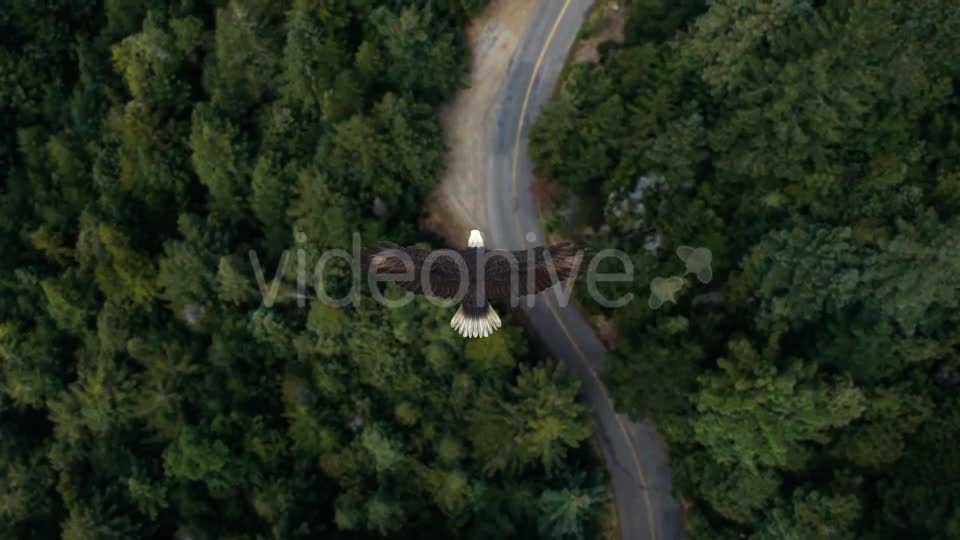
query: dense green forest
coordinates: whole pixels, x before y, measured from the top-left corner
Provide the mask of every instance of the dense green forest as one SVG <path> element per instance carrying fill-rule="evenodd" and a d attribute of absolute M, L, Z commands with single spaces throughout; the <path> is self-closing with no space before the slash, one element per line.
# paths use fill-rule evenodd
<path fill-rule="evenodd" d="M 435 107 L 462 85 L 467 59 L 462 29 L 486 0 L 379 1 L 367 0 L 167 0 L 43 1 L 13 0 L 0 9 L 0 114 L 6 127 L 0 141 L 0 538 L 86 540 L 148 538 L 212 539 L 297 538 L 573 538 L 585 536 L 605 503 L 605 487 L 586 442 L 590 433 L 575 383 L 532 350 L 515 324 L 481 342 L 466 342 L 449 330 L 450 311 L 421 301 L 390 311 L 369 300 L 341 309 L 300 298 L 294 271 L 285 272 L 275 306 L 264 307 L 247 253 L 255 251 L 269 281 L 282 260 L 315 261 L 323 249 L 350 248 L 354 230 L 367 241 L 415 242 L 422 199 L 436 183 L 445 149 Z M 339 298 L 353 285 L 346 267 L 333 265 L 317 286 Z"/>
<path fill-rule="evenodd" d="M 960 5 L 954 0 L 633 0 L 624 43 L 605 45 L 600 63 L 571 65 L 559 95 L 546 107 L 532 134 L 531 154 L 541 175 L 554 179 L 583 200 L 603 192 L 604 220 L 611 230 L 590 240 L 598 247 L 618 247 L 630 253 L 637 269 L 637 281 L 618 290 L 635 292 L 640 299 L 612 313 L 620 337 L 608 377 L 618 408 L 636 417 L 653 417 L 670 444 L 676 493 L 686 499 L 692 539 L 960 539 L 960 133 Z M 652 278 L 684 275 L 678 246 L 704 247 L 712 252 L 713 277 L 707 284 L 688 274 L 675 302 L 652 310 L 646 301 Z"/>

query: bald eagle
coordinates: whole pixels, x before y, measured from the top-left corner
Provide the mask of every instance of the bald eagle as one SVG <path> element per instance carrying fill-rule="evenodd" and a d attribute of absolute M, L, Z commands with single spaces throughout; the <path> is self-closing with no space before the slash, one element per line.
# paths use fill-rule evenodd
<path fill-rule="evenodd" d="M 368 255 L 368 267 L 371 273 L 414 293 L 432 297 L 463 300 L 450 322 L 452 328 L 465 338 L 488 337 L 501 326 L 501 320 L 489 302 L 517 302 L 520 297 L 536 294 L 575 275 L 583 259 L 583 253 L 576 250 L 574 245 L 568 242 L 521 251 L 485 250 L 480 232 L 472 229 L 468 240 L 467 249 L 431 251 L 385 243 Z"/>

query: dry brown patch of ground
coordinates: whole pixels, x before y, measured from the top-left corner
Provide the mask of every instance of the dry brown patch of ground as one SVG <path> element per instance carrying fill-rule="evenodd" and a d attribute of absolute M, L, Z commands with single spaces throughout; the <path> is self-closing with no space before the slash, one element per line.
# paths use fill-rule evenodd
<path fill-rule="evenodd" d="M 600 44 L 610 41 L 620 44 L 624 38 L 624 30 L 627 18 L 627 13 L 623 0 L 605 0 L 597 2 L 591 10 L 583 27 L 582 33 L 585 36 L 579 39 L 572 56 L 572 62 L 598 62 L 600 57 L 598 50 Z"/>
<path fill-rule="evenodd" d="M 557 202 L 561 200 L 564 195 L 565 191 L 561 185 L 557 182 L 539 177 L 534 177 L 531 187 L 535 203 L 540 211 L 541 216 L 549 216 L 554 214 L 558 210 Z M 549 230 L 545 230 L 546 237 L 545 240 L 549 243 L 557 240 L 556 233 Z"/>
<path fill-rule="evenodd" d="M 606 347 L 608 351 L 615 351 L 618 339 L 618 332 L 615 324 L 613 320 L 601 314 L 597 314 L 590 317 L 589 321 L 600 339 Z"/>

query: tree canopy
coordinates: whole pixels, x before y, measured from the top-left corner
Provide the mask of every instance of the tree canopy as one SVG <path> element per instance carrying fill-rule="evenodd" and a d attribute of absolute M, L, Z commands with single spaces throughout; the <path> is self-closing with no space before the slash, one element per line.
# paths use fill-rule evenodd
<path fill-rule="evenodd" d="M 615 286 L 646 298 L 655 280 L 679 275 L 676 302 L 636 302 L 606 314 L 615 320 L 619 337 L 608 377 L 618 408 L 636 417 L 653 417 L 671 446 L 676 492 L 689 503 L 688 522 L 693 538 L 959 538 L 958 471 L 947 463 L 957 428 L 958 341 L 960 201 L 960 92 L 960 11 L 952 1 L 701 1 L 633 0 L 624 43 L 604 45 L 600 62 L 571 65 L 561 90 L 534 126 L 530 151 L 538 172 L 559 182 L 578 198 L 600 199 L 609 233 L 588 238 L 597 248 L 616 247 L 629 252 L 637 270 L 635 282 Z M 688 272 L 682 245 L 710 250 L 710 280 Z"/>

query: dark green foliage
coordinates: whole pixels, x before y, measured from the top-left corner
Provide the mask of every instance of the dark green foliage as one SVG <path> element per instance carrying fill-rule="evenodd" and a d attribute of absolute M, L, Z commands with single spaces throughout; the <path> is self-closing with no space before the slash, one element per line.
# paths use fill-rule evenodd
<path fill-rule="evenodd" d="M 618 407 L 636 417 L 653 417 L 671 445 L 677 492 L 691 504 L 688 520 L 693 538 L 956 538 L 960 536 L 959 473 L 949 461 L 958 436 L 955 391 L 958 382 L 960 263 L 957 193 L 958 97 L 960 11 L 953 2 L 871 1 L 687 2 L 634 0 L 625 44 L 608 47 L 599 63 L 572 66 L 560 96 L 548 105 L 532 132 L 531 154 L 538 170 L 585 196 L 603 193 L 610 234 L 596 239 L 597 247 L 618 247 L 630 253 L 637 268 L 637 283 L 608 290 L 638 294 L 638 301 L 613 312 L 621 338 L 608 376 Z M 707 284 L 688 273 L 674 304 L 645 303 L 652 279 L 682 274 L 679 246 L 706 247 L 712 252 L 712 276 Z"/>
<path fill-rule="evenodd" d="M 595 485 L 591 487 L 583 486 L 583 476 L 572 479 L 570 487 L 559 490 L 549 490 L 542 493 L 538 501 L 541 515 L 538 527 L 544 538 L 559 539 L 571 538 L 581 540 L 585 537 L 584 523 L 591 516 L 598 514 L 599 508 L 606 500 L 606 493 L 603 486 Z"/>
<path fill-rule="evenodd" d="M 540 523 L 552 530 L 587 531 L 602 494 L 602 478 L 582 486 L 589 430 L 575 384 L 544 362 L 524 363 L 528 350 L 518 326 L 509 324 L 483 347 L 464 343 L 447 326 L 451 311 L 420 300 L 401 309 L 385 310 L 364 293 L 355 305 L 335 309 L 312 298 L 316 286 L 334 298 L 348 294 L 352 279 L 339 262 L 331 263 L 319 282 L 299 283 L 296 271 L 302 263 L 309 274 L 324 248 L 350 248 L 354 230 L 366 244 L 382 238 L 413 244 L 419 209 L 441 170 L 444 145 L 435 107 L 459 87 L 467 60 L 461 29 L 486 3 L 482 0 L 380 5 L 364 0 L 179 2 L 103 2 L 14 2 L 0 11 L 0 115 L 8 128 L 0 138 L 0 480 L 0 538 L 130 539 L 173 538 L 535 538 Z M 271 306 L 264 305 L 249 253 L 255 252 L 268 292 L 279 264 L 288 264 Z"/>

